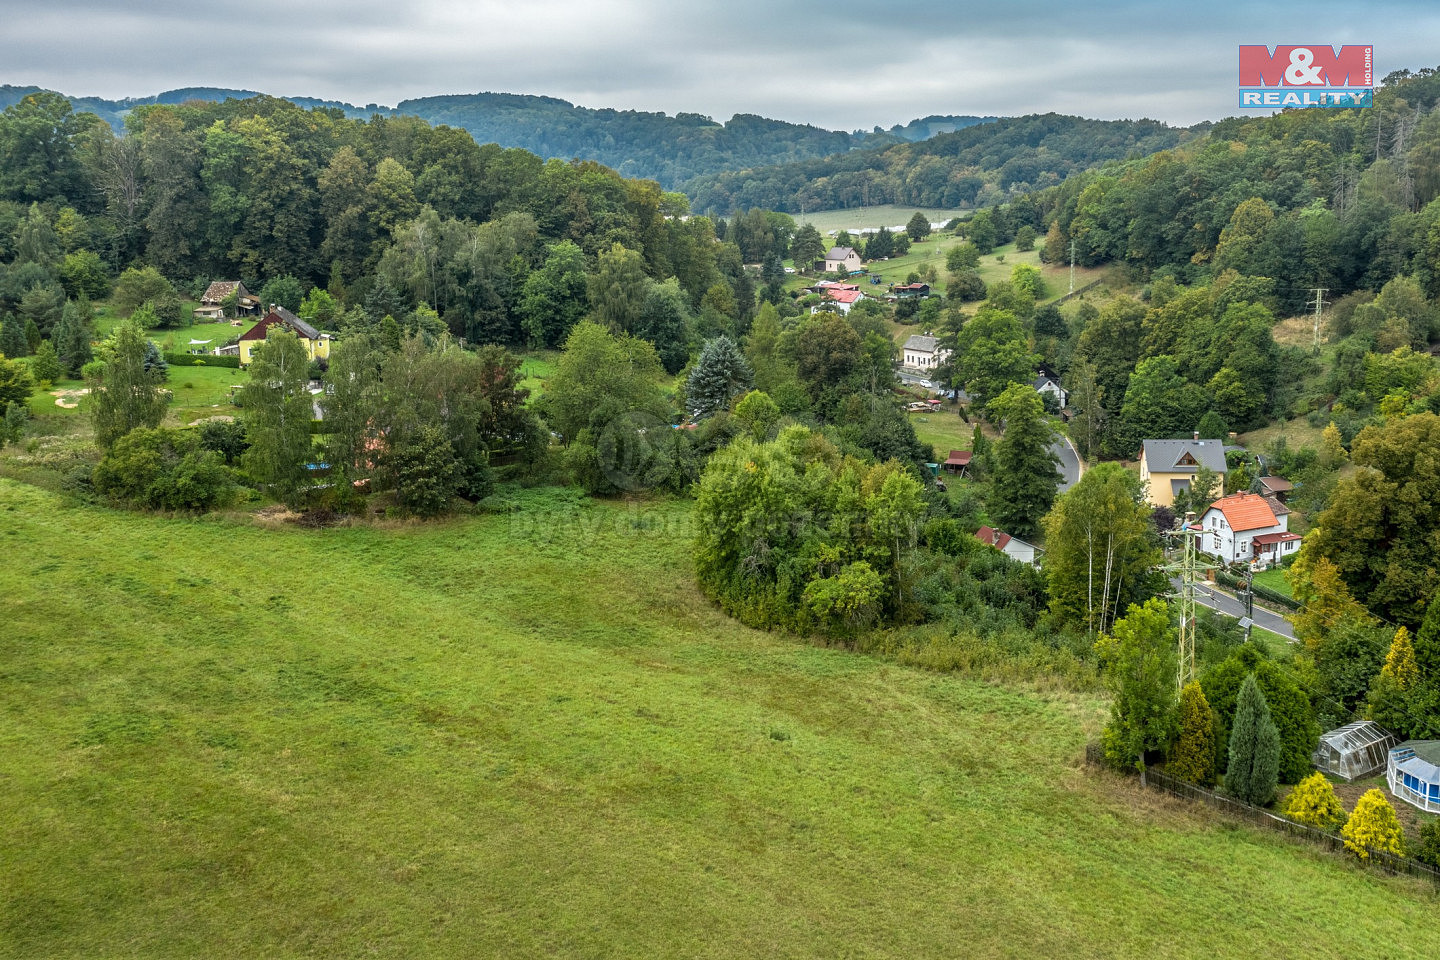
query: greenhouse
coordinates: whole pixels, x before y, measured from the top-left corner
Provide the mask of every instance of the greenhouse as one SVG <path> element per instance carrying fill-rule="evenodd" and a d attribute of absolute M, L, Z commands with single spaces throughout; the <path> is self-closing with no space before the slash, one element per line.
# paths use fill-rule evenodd
<path fill-rule="evenodd" d="M 1387 778 L 1391 792 L 1394 796 L 1428 812 L 1440 813 L 1440 741 L 1431 740 L 1427 741 L 1406 741 L 1390 751 Z"/>
<path fill-rule="evenodd" d="M 1312 758 L 1315 765 L 1320 771 L 1348 781 L 1386 771 L 1388 754 L 1398 741 L 1373 721 L 1358 721 L 1333 730 L 1321 736 Z"/>

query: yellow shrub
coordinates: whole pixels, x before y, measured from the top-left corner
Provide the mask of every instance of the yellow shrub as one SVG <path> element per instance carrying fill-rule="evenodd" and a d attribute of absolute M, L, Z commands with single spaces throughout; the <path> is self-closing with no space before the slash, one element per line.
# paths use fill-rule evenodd
<path fill-rule="evenodd" d="M 1379 789 L 1371 789 L 1361 797 L 1350 817 L 1340 832 L 1346 846 L 1362 860 L 1368 860 L 1371 851 L 1382 851 L 1399 856 L 1404 856 L 1403 831 L 1394 810 Z"/>
<path fill-rule="evenodd" d="M 1346 813 L 1329 780 L 1318 771 L 1300 782 L 1287 797 L 1282 813 L 1294 820 L 1327 831 L 1333 831 L 1346 822 Z"/>

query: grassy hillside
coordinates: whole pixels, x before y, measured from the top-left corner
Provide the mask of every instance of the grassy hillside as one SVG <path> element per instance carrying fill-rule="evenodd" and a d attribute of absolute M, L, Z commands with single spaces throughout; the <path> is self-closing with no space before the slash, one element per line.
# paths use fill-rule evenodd
<path fill-rule="evenodd" d="M 5 627 L 0 639 L 0 954 L 11 956 L 790 956 L 1402 956 L 1436 944 L 1433 893 L 1149 797 L 1079 768 L 1081 746 L 1103 717 L 1099 704 L 938 676 L 737 627 L 701 601 L 688 574 L 685 505 L 590 505 L 553 491 L 513 495 L 523 512 L 431 525 L 310 531 L 240 519 L 173 520 L 66 505 L 33 488 L 0 479 Z"/>

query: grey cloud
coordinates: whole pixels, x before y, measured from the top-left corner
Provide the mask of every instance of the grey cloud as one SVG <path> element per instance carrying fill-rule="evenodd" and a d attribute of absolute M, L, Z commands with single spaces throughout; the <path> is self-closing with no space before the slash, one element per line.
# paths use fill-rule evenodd
<path fill-rule="evenodd" d="M 126 8 L 98 0 L 0 1 L 0 82 L 44 85 L 76 95 L 141 95 L 189 85 L 240 87 L 271 93 L 392 104 L 409 97 L 483 90 L 547 94 L 589 106 L 701 112 L 723 120 L 735 113 L 753 113 L 837 129 L 882 127 L 932 113 L 1068 112 L 1100 117 L 1149 117 L 1186 123 L 1235 113 L 1235 48 L 1239 43 L 1374 42 L 1379 71 L 1428 65 L 1440 18 L 1432 4 L 1400 0 L 1358 5 L 1338 2 L 1065 4 L 1027 0 L 1007 4 L 903 0 L 878 8 L 853 0 L 818 5 L 766 0 L 689 4 L 651 0 L 481 0 L 469 3 L 263 0 L 157 0 Z"/>

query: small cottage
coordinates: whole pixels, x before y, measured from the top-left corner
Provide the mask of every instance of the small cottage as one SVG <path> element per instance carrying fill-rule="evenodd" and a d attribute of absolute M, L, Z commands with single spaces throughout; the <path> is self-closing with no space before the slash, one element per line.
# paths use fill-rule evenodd
<path fill-rule="evenodd" d="M 211 320 L 224 320 L 224 300 L 235 294 L 235 308 L 237 316 L 251 316 L 259 312 L 260 300 L 249 292 L 241 281 L 212 281 L 200 298 L 200 306 L 193 311 L 195 318 Z"/>
<path fill-rule="evenodd" d="M 831 247 L 825 255 L 822 268 L 826 272 L 841 272 L 849 274 L 861 270 L 863 263 L 859 253 L 852 247 Z"/>
<path fill-rule="evenodd" d="M 947 458 L 941 466 L 947 472 L 964 477 L 972 460 L 972 451 L 951 449 Z"/>
<path fill-rule="evenodd" d="M 1037 561 L 1038 548 L 1033 545 L 988 526 L 981 526 L 975 535 L 981 542 L 991 546 L 1019 562 L 1036 565 Z"/>

